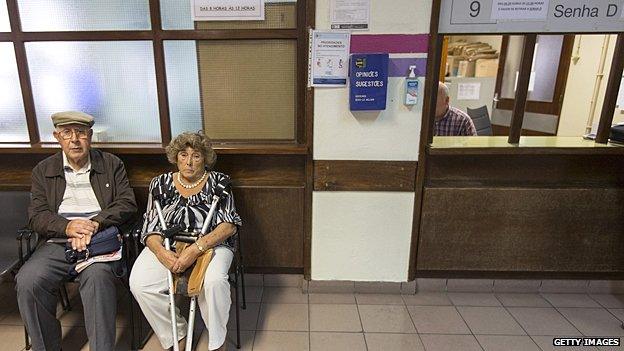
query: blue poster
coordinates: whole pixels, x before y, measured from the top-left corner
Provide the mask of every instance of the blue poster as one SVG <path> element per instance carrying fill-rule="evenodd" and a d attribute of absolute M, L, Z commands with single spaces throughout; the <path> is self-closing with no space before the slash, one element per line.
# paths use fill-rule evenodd
<path fill-rule="evenodd" d="M 350 110 L 354 111 L 369 110 L 385 110 L 386 106 L 389 54 L 352 54 L 350 61 Z"/>

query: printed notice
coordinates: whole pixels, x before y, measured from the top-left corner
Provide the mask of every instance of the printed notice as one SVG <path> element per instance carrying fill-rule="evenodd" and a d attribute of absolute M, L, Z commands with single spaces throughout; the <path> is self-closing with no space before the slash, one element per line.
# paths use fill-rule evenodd
<path fill-rule="evenodd" d="M 350 33 L 346 32 L 328 32 L 312 31 L 311 55 L 310 70 L 310 78 L 311 86 L 320 87 L 327 87 L 346 86 L 349 65 Z"/>
<path fill-rule="evenodd" d="M 543 20 L 547 18 L 549 6 L 549 0 L 494 0 L 492 6 L 491 18 L 497 20 Z"/>
<path fill-rule="evenodd" d="M 265 0 L 191 0 L 192 17 L 194 21 L 220 21 L 243 20 L 264 20 L 265 16 L 264 11 Z"/>
<path fill-rule="evenodd" d="M 330 5 L 331 29 L 342 29 L 365 30 L 369 29 L 370 11 L 370 0 L 331 0 Z"/>
<path fill-rule="evenodd" d="M 457 100 L 479 100 L 480 94 L 481 83 L 458 83 Z"/>

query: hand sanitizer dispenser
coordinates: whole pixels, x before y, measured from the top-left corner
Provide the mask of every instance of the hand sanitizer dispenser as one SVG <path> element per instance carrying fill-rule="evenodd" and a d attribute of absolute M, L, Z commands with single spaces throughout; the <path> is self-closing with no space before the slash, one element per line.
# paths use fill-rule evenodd
<path fill-rule="evenodd" d="M 405 99 L 404 104 L 409 106 L 418 104 L 418 98 L 419 82 L 416 76 L 415 72 L 416 66 L 414 65 L 409 66 L 409 71 L 410 71 L 408 76 L 405 80 Z"/>

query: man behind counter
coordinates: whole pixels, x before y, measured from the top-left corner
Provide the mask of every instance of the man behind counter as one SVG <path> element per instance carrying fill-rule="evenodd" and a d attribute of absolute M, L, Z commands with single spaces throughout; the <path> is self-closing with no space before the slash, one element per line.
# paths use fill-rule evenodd
<path fill-rule="evenodd" d="M 450 106 L 449 102 L 450 100 L 448 87 L 443 83 L 439 81 L 438 89 L 438 93 L 436 105 L 434 133 L 435 136 L 477 136 L 476 129 L 472 120 L 467 114 L 460 110 Z"/>

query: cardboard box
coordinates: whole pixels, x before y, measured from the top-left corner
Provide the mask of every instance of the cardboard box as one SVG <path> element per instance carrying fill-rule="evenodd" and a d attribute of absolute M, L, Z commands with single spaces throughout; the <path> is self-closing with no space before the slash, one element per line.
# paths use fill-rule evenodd
<path fill-rule="evenodd" d="M 447 70 L 446 72 L 448 76 L 455 76 L 457 75 L 458 67 L 459 63 L 463 58 L 456 56 L 449 55 L 448 57 L 447 55 Z"/>
<path fill-rule="evenodd" d="M 474 77 L 475 75 L 475 63 L 476 62 L 472 61 L 463 60 L 459 62 L 457 76 L 460 77 Z"/>
<path fill-rule="evenodd" d="M 475 77 L 496 77 L 498 70 L 498 59 L 477 59 L 475 65 Z"/>

